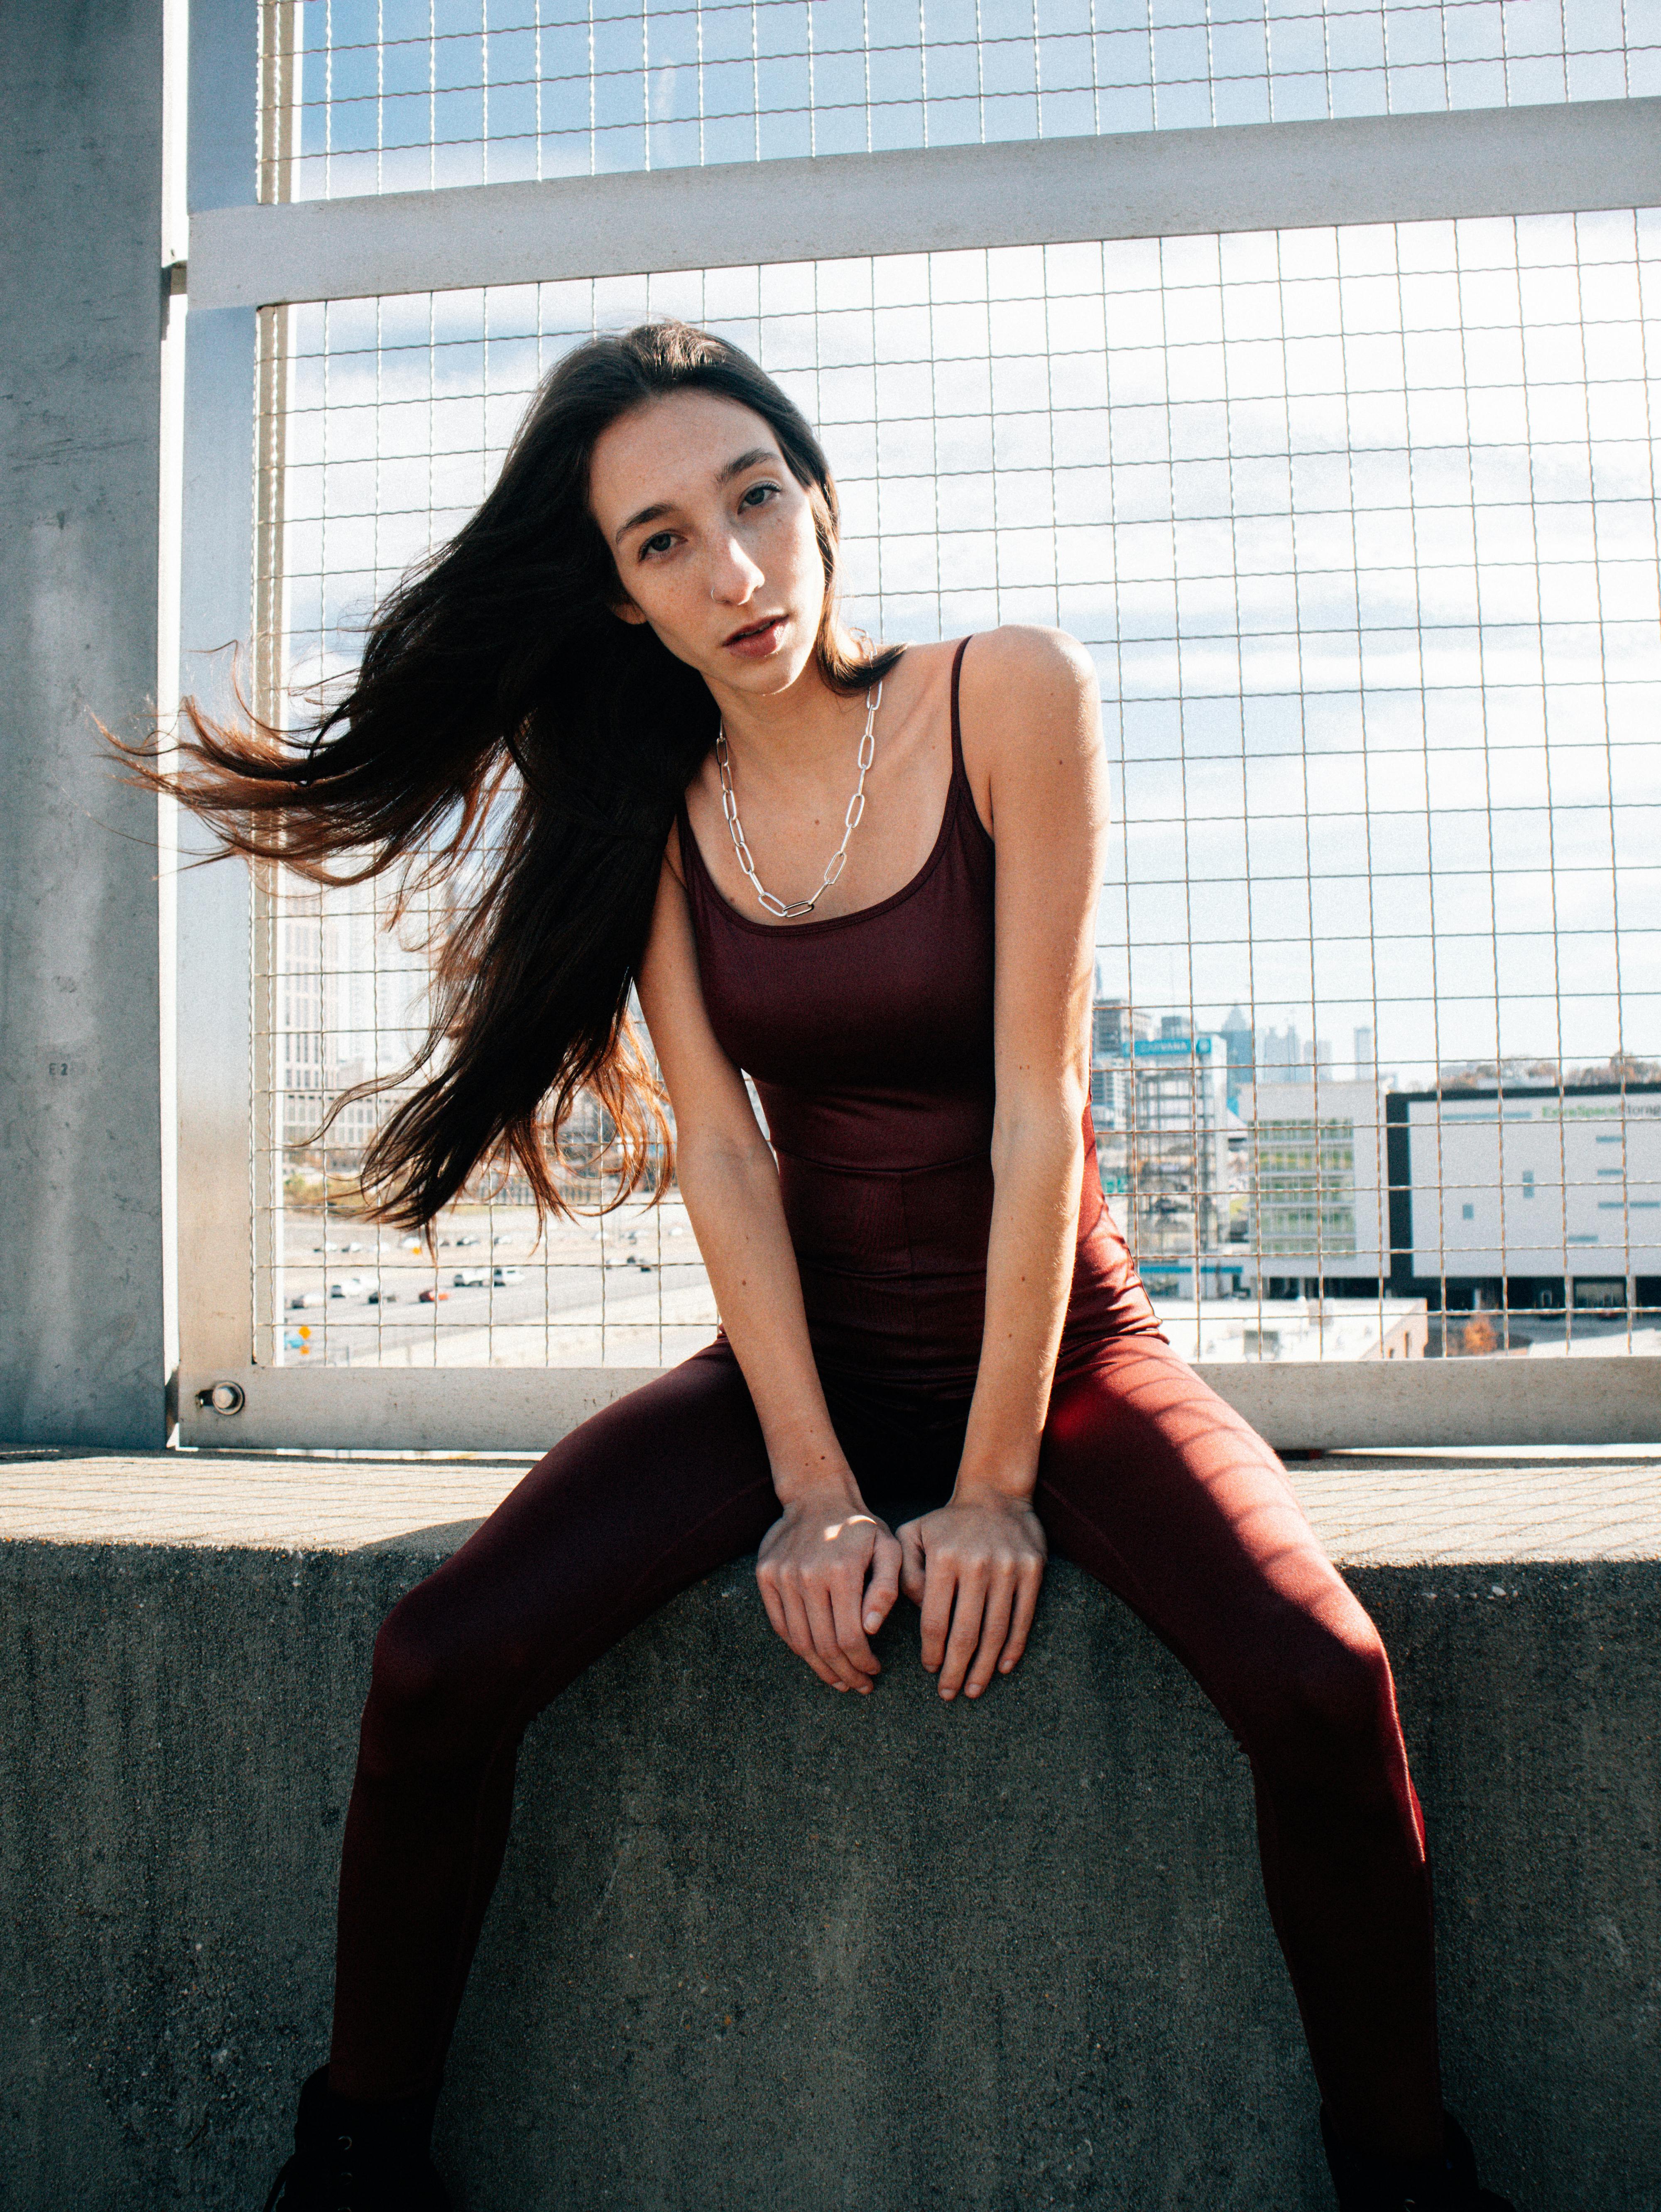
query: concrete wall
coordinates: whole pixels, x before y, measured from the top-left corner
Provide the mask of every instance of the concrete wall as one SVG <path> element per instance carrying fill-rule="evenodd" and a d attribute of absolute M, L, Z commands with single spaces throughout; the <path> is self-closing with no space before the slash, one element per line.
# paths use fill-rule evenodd
<path fill-rule="evenodd" d="M 153 702 L 156 688 L 161 213 L 161 0 L 7 0 L 0 8 L 0 1436 L 33 1442 L 159 1443 L 164 1383 L 156 806 L 115 781 L 100 758 L 90 713 L 119 726 Z"/>
<path fill-rule="evenodd" d="M 890 1673 L 868 1704 L 828 1696 L 770 1637 L 744 1562 L 696 1589 L 591 1670 L 534 1728 L 522 1770 L 517 1830 L 453 2056 L 440 2136 L 470 2212 L 885 2212 L 1135 2205 L 1140 2212 L 1301 2212 L 1329 2203 L 1299 2033 L 1257 1890 L 1245 1768 L 1226 1734 L 1162 1648 L 1073 1567 L 1054 1566 L 1029 1660 L 979 1708 L 942 1708 L 916 1665 L 915 1615 L 889 1632 Z M 16 2212 L 257 2204 L 283 2144 L 293 2086 L 326 2044 L 333 1869 L 373 1626 L 393 1597 L 454 1539 L 444 1531 L 346 1555 L 15 1544 L 0 1550 L 0 2171 Z M 1656 2212 L 1661 2206 L 1661 1917 L 1657 1900 L 1661 1569 L 1637 1564 L 1359 1570 L 1351 1577 L 1390 1641 L 1437 1857 L 1449 2094 L 1519 2212 Z"/>

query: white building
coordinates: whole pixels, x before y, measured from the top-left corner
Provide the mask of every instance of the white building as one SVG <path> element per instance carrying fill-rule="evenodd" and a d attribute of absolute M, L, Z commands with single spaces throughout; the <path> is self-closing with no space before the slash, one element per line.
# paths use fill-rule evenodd
<path fill-rule="evenodd" d="M 1388 1182 L 1379 1092 L 1372 1081 L 1305 1080 L 1277 1079 L 1241 1091 L 1240 1113 L 1250 1139 L 1250 1244 L 1260 1283 L 1282 1295 L 1281 1284 L 1331 1287 L 1335 1280 L 1376 1285 L 1390 1271 Z"/>
<path fill-rule="evenodd" d="M 403 1066 L 413 1051 L 424 1026 L 428 972 L 426 959 L 383 929 L 364 892 L 285 886 L 272 918 L 271 1036 L 277 1141 L 288 1151 L 310 1148 L 330 1108 L 343 1091 Z M 327 1148 L 343 1160 L 361 1156 L 386 1109 L 386 1100 L 371 1097 L 344 1107 L 328 1128 Z"/>
<path fill-rule="evenodd" d="M 1395 1194 L 1396 1284 L 1449 1284 L 1449 1302 L 1545 1306 L 1562 1304 L 1567 1285 L 1573 1304 L 1585 1307 L 1656 1304 L 1661 1279 L 1661 1085 L 1615 1088 L 1540 1089 L 1395 1095 L 1389 1101 L 1391 1183 Z"/>
<path fill-rule="evenodd" d="M 1162 1324 L 1173 1347 L 1186 1359 L 1295 1363 L 1323 1359 L 1390 1360 L 1425 1358 L 1430 1333 L 1426 1300 L 1376 1297 L 1370 1299 L 1229 1300 L 1174 1304 L 1161 1313 Z"/>

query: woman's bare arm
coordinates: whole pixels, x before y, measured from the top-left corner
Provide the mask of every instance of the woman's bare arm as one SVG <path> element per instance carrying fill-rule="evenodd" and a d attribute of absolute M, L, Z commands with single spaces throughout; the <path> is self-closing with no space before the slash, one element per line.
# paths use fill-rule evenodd
<path fill-rule="evenodd" d="M 704 1006 L 685 892 L 666 860 L 638 986 L 641 1001 L 675 1113 L 679 1184 L 725 1327 L 760 1420 L 782 1515 L 763 1546 L 757 1579 L 773 1628 L 832 1686 L 867 1690 L 879 1667 L 866 1638 L 885 1619 L 897 1595 L 899 1548 L 885 1526 L 867 1510 L 830 1419 L 811 1347 L 796 1263 L 783 1212 L 776 1164 L 739 1075 L 715 1038 Z"/>
<path fill-rule="evenodd" d="M 1025 1648 L 1045 1562 L 1043 1535 L 1030 1503 L 1074 1265 L 1083 1158 L 1081 1127 L 1087 1091 L 1086 1025 L 1092 982 L 1094 920 L 1108 814 L 1095 672 L 1081 647 L 1056 632 L 1006 629 L 977 639 L 964 659 L 962 715 L 986 775 L 996 848 L 995 1115 L 992 1151 L 995 1191 L 989 1249 L 985 1322 L 977 1385 L 952 1504 L 904 1530 L 907 1589 L 923 1607 L 923 1663 L 939 1670 L 941 1695 L 980 1694 L 995 1669 L 1008 1672 Z"/>

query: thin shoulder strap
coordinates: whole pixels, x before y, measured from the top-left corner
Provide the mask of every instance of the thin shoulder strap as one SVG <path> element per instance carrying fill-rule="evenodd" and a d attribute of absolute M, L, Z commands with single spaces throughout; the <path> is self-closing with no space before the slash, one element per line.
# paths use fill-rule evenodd
<path fill-rule="evenodd" d="M 964 657 L 970 637 L 965 636 L 959 643 L 953 659 L 951 683 L 951 732 L 954 779 L 967 781 L 961 742 L 959 702 L 960 677 Z"/>
<path fill-rule="evenodd" d="M 684 886 L 690 896 L 695 896 L 710 884 L 708 869 L 690 819 L 690 812 L 684 791 L 678 804 L 675 822 Z M 717 904 L 726 903 L 717 896 Z"/>

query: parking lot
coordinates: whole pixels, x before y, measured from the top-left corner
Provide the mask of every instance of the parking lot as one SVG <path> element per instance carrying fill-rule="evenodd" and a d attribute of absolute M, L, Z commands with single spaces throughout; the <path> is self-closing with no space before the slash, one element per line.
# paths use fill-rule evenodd
<path fill-rule="evenodd" d="M 418 1240 L 341 1215 L 291 1209 L 284 1214 L 283 1261 L 275 1285 L 283 1364 L 392 1366 L 658 1366 L 687 1356 L 711 1339 L 718 1316 L 684 1206 L 677 1196 L 656 1209 L 635 1200 L 610 1215 L 549 1223 L 539 1242 L 529 1207 L 456 1208 L 439 1224 L 436 1260 Z M 1427 1357 L 1611 1356 L 1661 1351 L 1661 1316 L 1620 1312 L 1579 1310 L 1510 1316 L 1457 1313 L 1427 1316 Z M 1196 1348 L 1194 1304 L 1178 1297 L 1156 1301 L 1168 1317 L 1173 1342 L 1189 1358 L 1240 1358 L 1244 1340 L 1207 1329 L 1203 1350 Z M 1351 1308 L 1360 1322 L 1378 1322 L 1377 1300 L 1330 1301 L 1324 1310 L 1329 1325 Z M 1251 1302 L 1205 1310 L 1209 1317 L 1256 1315 Z M 1335 1335 L 1326 1356 L 1340 1356 Z"/>
<path fill-rule="evenodd" d="M 683 1206 L 677 1199 L 654 1209 L 636 1201 L 608 1216 L 549 1224 L 538 1243 L 532 1209 L 506 1206 L 457 1208 L 438 1224 L 435 1256 L 417 1239 L 347 1217 L 290 1209 L 284 1214 L 283 1261 L 274 1287 L 284 1364 L 393 1366 L 660 1364 L 684 1356 L 709 1340 L 716 1325 L 714 1302 Z"/>

